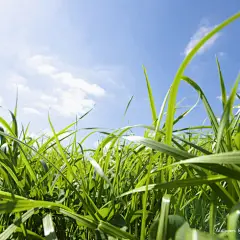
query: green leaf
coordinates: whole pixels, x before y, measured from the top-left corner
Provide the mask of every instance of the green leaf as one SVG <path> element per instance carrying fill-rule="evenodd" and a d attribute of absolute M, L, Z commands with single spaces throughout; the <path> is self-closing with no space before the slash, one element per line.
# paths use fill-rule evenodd
<path fill-rule="evenodd" d="M 240 151 L 234 151 L 236 152 L 231 152 L 215 154 L 204 156 L 197 157 L 185 160 L 182 160 L 173 164 L 173 165 L 180 164 L 198 163 L 211 164 L 215 164 L 213 163 L 220 164 L 240 164 Z"/>
<path fill-rule="evenodd" d="M 158 138 L 158 134 L 157 133 L 160 127 L 161 122 L 164 114 L 164 110 L 169 96 L 170 91 L 170 87 L 165 97 L 161 106 L 161 107 L 158 118 L 155 129 L 155 139 L 157 142 Z"/>
<path fill-rule="evenodd" d="M 221 90 L 222 94 L 221 97 L 223 108 L 224 111 L 225 107 L 225 106 L 227 102 L 227 97 L 226 90 L 223 77 L 222 74 L 222 73 L 221 69 L 217 56 L 216 59 L 218 70 L 220 82 Z"/>
<path fill-rule="evenodd" d="M 168 221 L 168 217 L 170 205 L 170 201 L 171 195 L 165 194 L 162 199 L 161 209 L 159 221 L 158 225 L 157 234 L 156 240 L 159 240 L 166 239 L 167 233 Z"/>
<path fill-rule="evenodd" d="M 240 132 L 236 134 L 234 138 L 235 143 L 239 151 L 240 149 Z"/>
<path fill-rule="evenodd" d="M 131 96 L 130 100 L 129 100 L 124 113 L 124 116 L 126 116 L 126 114 L 131 103 L 133 99 L 133 96 Z"/>
<path fill-rule="evenodd" d="M 157 120 L 157 116 L 156 109 L 153 96 L 152 91 L 149 80 L 148 81 L 148 77 L 147 72 L 145 67 L 143 66 L 144 73 L 146 81 L 148 92 L 149 101 L 151 109 L 152 117 L 153 124 L 156 128 Z"/>
<path fill-rule="evenodd" d="M 197 83 L 193 81 L 193 80 L 188 77 L 184 76 L 183 75 L 181 79 L 183 80 L 193 87 L 198 93 L 200 97 L 201 98 L 205 108 L 210 121 L 214 132 L 216 137 L 217 137 L 219 126 L 216 115 L 214 113 L 204 93 Z M 226 145 L 225 147 L 224 143 L 220 143 L 222 144 L 220 145 L 222 150 L 225 151 L 227 150 Z"/>
<path fill-rule="evenodd" d="M 27 229 L 26 231 L 28 236 L 31 236 L 31 239 L 37 239 L 44 240 L 46 239 L 37 234 Z M 22 233 L 22 229 L 18 227 L 17 228 L 15 232 L 17 232 Z"/>
<path fill-rule="evenodd" d="M 231 135 L 228 128 L 229 126 L 229 119 L 232 112 L 232 108 L 234 103 L 235 97 L 238 87 L 240 79 L 240 74 L 239 74 L 235 82 L 229 98 L 226 104 L 221 120 L 218 133 L 217 138 L 216 152 L 219 152 L 220 146 L 220 144 L 222 141 L 224 131 L 225 129 L 227 133 L 228 143 L 229 144 L 228 146 L 229 150 L 232 150 L 231 137 Z"/>
<path fill-rule="evenodd" d="M 178 160 L 191 158 L 195 156 L 191 154 L 190 154 L 186 151 L 180 150 L 162 143 L 160 143 L 156 141 L 142 137 L 138 136 L 128 136 L 126 137 L 122 137 L 125 139 L 136 143 L 140 143 L 144 145 L 145 146 L 149 147 L 152 149 L 154 149 L 163 153 L 165 153 L 173 157 Z"/>
<path fill-rule="evenodd" d="M 148 189 L 149 191 L 153 190 L 164 189 L 181 188 L 190 186 L 194 186 L 206 184 L 210 184 L 216 182 L 218 182 L 229 179 L 225 176 L 221 175 L 209 175 L 209 176 L 198 178 L 192 178 L 181 180 L 177 180 L 169 182 L 154 184 L 150 184 L 148 185 Z M 141 186 L 143 187 L 136 188 L 132 190 L 126 192 L 117 197 L 118 198 L 136 193 L 143 192 L 147 191 L 146 190 L 146 186 Z"/>

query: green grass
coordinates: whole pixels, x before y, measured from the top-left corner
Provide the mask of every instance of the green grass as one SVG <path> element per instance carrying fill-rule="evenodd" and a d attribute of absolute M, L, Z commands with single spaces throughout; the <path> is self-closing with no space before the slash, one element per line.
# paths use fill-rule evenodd
<path fill-rule="evenodd" d="M 216 70 L 219 74 L 219 80 L 221 88 L 223 113 L 219 124 L 215 113 L 200 86 L 192 79 L 184 75 L 184 71 L 192 58 L 204 43 L 216 33 L 233 21 L 240 17 L 240 12 L 222 23 L 200 41 L 182 63 L 159 111 L 158 115 L 146 69 L 144 69 L 152 118 L 152 126 L 141 125 L 129 126 L 120 129 L 112 130 L 89 128 L 89 133 L 79 142 L 77 138 L 78 123 L 86 114 L 57 133 L 49 116 L 49 123 L 54 136 L 46 138 L 29 138 L 29 126 L 20 128 L 17 121 L 17 106 L 11 115 L 10 123 L 0 117 L 0 186 L 0 240 L 10 239 L 142 239 L 162 240 L 167 239 L 239 239 L 240 185 L 240 111 L 236 112 L 235 100 L 240 79 L 238 76 L 228 98 L 220 64 L 217 58 Z M 195 105 L 179 116 L 175 117 L 178 87 L 181 80 L 188 84 L 195 90 L 204 106 L 211 125 L 194 126 L 178 129 L 174 126 L 194 110 Z M 82 148 L 87 138 L 96 133 L 101 133 L 104 137 L 96 149 Z M 145 130 L 144 136 L 134 136 L 132 129 L 139 127 Z M 133 96 L 129 101 L 124 114 L 125 116 L 133 99 Z M 163 115 L 167 114 L 165 123 Z M 168 104 L 167 112 L 164 111 Z"/>

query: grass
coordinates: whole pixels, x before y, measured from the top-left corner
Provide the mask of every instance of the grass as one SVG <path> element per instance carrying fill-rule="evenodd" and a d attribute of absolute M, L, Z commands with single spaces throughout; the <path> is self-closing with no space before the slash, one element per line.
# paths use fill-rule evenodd
<path fill-rule="evenodd" d="M 54 136 L 43 139 L 41 136 L 37 138 L 29 138 L 28 127 L 19 129 L 17 119 L 17 106 L 10 114 L 13 121 L 9 123 L 0 117 L 0 198 L 0 239 L 122 239 L 150 239 L 154 240 L 171 239 L 239 239 L 240 185 L 240 111 L 236 112 L 234 102 L 236 98 L 240 77 L 238 76 L 228 98 L 218 58 L 216 68 L 219 74 L 222 97 L 223 113 L 219 124 L 216 116 L 200 86 L 192 79 L 184 75 L 184 71 L 192 58 L 204 43 L 217 32 L 239 17 L 240 12 L 222 23 L 200 41 L 182 63 L 157 115 L 156 107 L 146 69 L 144 68 L 152 116 L 152 126 L 141 125 L 129 126 L 111 131 L 96 129 L 89 129 L 89 134 L 79 142 L 77 138 L 77 128 L 80 118 L 60 131 L 56 132 L 49 116 L 49 122 Z M 194 110 L 194 106 L 174 119 L 179 81 L 184 81 L 196 90 L 205 108 L 211 124 L 177 129 L 174 125 Z M 96 149 L 83 149 L 83 143 L 93 133 L 100 133 L 105 136 Z M 145 128 L 144 136 L 134 136 L 131 130 L 137 127 Z M 163 118 L 168 103 L 166 122 Z M 125 115 L 133 98 L 131 98 L 126 108 Z M 68 144 L 61 143 L 67 140 Z"/>

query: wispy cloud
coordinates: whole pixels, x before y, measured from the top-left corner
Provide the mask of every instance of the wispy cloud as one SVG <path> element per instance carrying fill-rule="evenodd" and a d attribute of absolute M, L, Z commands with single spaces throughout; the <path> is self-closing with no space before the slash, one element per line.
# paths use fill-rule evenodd
<path fill-rule="evenodd" d="M 41 110 L 45 110 L 50 108 L 60 114 L 66 117 L 84 113 L 95 105 L 97 99 L 106 95 L 105 89 L 94 83 L 90 83 L 88 80 L 78 77 L 73 73 L 62 68 L 63 65 L 59 60 L 53 57 L 44 55 L 35 55 L 25 60 L 26 64 L 21 70 L 25 75 L 29 75 L 29 77 L 24 77 L 19 74 L 13 74 L 9 80 L 9 87 L 17 87 L 21 98 L 26 98 L 22 101 L 28 101 L 28 106 L 24 108 L 24 112 L 30 114 L 41 114 Z M 41 81 L 37 83 L 36 79 L 41 79 Z"/>
<path fill-rule="evenodd" d="M 191 38 L 184 51 L 184 54 L 185 56 L 188 55 L 198 42 L 212 30 L 215 26 L 209 26 L 205 24 L 206 25 L 201 25 Z M 198 52 L 198 54 L 202 54 L 207 51 L 207 50 L 213 46 L 216 41 L 220 36 L 222 34 L 218 33 L 217 33 L 202 46 Z"/>
<path fill-rule="evenodd" d="M 222 96 L 217 96 L 217 100 L 218 98 L 222 103 Z M 235 97 L 235 100 L 238 100 L 237 94 Z M 229 95 L 226 96 L 228 101 L 229 98 Z"/>
<path fill-rule="evenodd" d="M 41 115 L 40 111 L 37 110 L 37 109 L 29 107 L 23 107 L 23 110 L 25 114 L 30 114 Z"/>

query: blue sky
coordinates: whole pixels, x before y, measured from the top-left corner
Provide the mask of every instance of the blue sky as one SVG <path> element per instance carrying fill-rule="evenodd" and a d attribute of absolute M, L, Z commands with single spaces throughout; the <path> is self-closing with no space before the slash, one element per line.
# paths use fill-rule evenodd
<path fill-rule="evenodd" d="M 166 93 L 182 60 L 198 39 L 219 23 L 238 11 L 240 7 L 239 1 L 235 0 L 228 2 L 213 0 L 196 1 L 184 0 L 180 1 L 158 0 L 145 1 L 141 0 L 104 0 L 100 1 L 60 0 L 27 0 L 23 1 L 5 0 L 0 0 L 0 105 L 8 109 L 13 109 L 15 100 L 17 85 L 19 93 L 19 120 L 25 124 L 31 122 L 30 129 L 33 134 L 42 131 L 49 131 L 47 116 L 49 109 L 53 122 L 57 129 L 61 129 L 75 119 L 76 114 L 80 115 L 95 105 L 94 109 L 85 119 L 80 122 L 79 127 L 100 127 L 115 128 L 131 124 L 151 124 L 151 118 L 145 81 L 142 69 L 142 63 L 146 66 L 151 83 L 158 111 Z M 238 20 L 214 37 L 201 51 L 195 58 L 186 71 L 186 75 L 194 79 L 203 89 L 217 114 L 221 115 L 221 102 L 217 98 L 220 94 L 219 83 L 214 55 L 218 55 L 229 91 L 239 71 L 240 59 L 239 49 L 240 21 Z M 185 99 L 182 105 L 187 106 L 195 103 L 198 97 L 192 89 L 182 82 L 177 100 Z M 200 103 L 197 108 L 182 122 L 187 125 L 194 125 L 201 124 L 206 117 L 203 107 Z M 128 101 L 133 94 L 134 98 L 124 121 L 123 114 Z M 6 112 L 0 111 L 5 116 Z"/>

